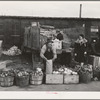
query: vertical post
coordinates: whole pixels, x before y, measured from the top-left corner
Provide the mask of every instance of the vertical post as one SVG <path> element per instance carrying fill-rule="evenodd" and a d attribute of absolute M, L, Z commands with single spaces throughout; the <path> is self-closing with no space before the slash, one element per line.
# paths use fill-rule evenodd
<path fill-rule="evenodd" d="M 33 50 L 32 53 L 32 63 L 33 67 L 32 65 L 33 69 L 35 69 L 35 55 L 33 54 L 35 54 Z"/>
<path fill-rule="evenodd" d="M 82 4 L 80 4 L 80 9 L 79 18 L 81 18 L 82 8 Z"/>

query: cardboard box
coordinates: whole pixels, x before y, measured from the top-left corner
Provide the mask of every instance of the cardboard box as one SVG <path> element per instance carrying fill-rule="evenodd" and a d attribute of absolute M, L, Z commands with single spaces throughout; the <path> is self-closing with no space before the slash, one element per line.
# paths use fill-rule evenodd
<path fill-rule="evenodd" d="M 46 84 L 63 84 L 63 75 L 61 74 L 46 74 Z"/>
<path fill-rule="evenodd" d="M 64 75 L 64 84 L 74 84 L 79 83 L 79 75 Z"/>

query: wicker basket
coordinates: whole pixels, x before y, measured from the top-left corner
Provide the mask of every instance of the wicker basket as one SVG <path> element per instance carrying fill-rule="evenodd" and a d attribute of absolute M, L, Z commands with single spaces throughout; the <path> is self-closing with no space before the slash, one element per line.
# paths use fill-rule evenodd
<path fill-rule="evenodd" d="M 85 83 L 87 83 L 91 81 L 91 73 L 87 71 L 85 72 L 80 72 L 79 75 L 79 81 Z"/>
<path fill-rule="evenodd" d="M 28 75 L 26 76 L 18 77 L 17 75 L 15 78 L 15 82 L 17 86 L 24 87 L 29 85 L 29 76 Z"/>
<path fill-rule="evenodd" d="M 14 77 L 12 76 L 8 76 L 6 77 L 0 77 L 0 86 L 5 87 L 9 87 L 13 85 L 14 81 Z"/>
<path fill-rule="evenodd" d="M 42 76 L 38 76 L 30 75 L 30 84 L 33 85 L 38 85 L 42 84 L 43 76 L 42 74 Z"/>

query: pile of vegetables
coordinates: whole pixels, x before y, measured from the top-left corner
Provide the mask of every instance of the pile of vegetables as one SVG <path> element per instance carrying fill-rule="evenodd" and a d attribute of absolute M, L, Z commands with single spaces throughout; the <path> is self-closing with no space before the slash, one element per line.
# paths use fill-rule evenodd
<path fill-rule="evenodd" d="M 88 64 L 89 65 L 84 65 L 82 66 L 78 65 L 75 67 L 75 71 L 78 72 L 86 72 L 87 71 L 91 73 L 92 71 L 93 73 L 92 65 Z"/>
<path fill-rule="evenodd" d="M 7 51 L 3 51 L 3 54 L 10 56 L 20 55 L 21 54 L 21 50 L 20 49 L 19 50 L 17 46 L 14 46 L 12 47 L 8 50 Z"/>
<path fill-rule="evenodd" d="M 62 74 L 73 75 L 77 75 L 77 72 L 70 70 L 72 69 L 66 68 L 59 68 L 58 71 L 53 71 L 53 74 Z"/>
<path fill-rule="evenodd" d="M 29 76 L 29 72 L 24 70 L 19 71 L 21 70 L 14 70 L 15 76 L 20 77 Z"/>

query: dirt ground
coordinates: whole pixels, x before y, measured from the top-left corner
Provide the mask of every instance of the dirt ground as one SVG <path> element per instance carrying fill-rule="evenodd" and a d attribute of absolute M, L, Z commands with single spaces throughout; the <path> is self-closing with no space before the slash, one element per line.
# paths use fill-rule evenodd
<path fill-rule="evenodd" d="M 15 86 L 7 87 L 0 87 L 0 91 L 100 91 L 100 81 L 93 81 L 87 84 L 82 83 L 80 84 L 74 84 L 64 85 L 66 84 L 60 85 L 49 85 L 45 84 L 39 85 L 30 85 L 26 87 L 20 87 L 13 85 Z M 2 54 L 1 61 L 10 60 L 14 61 L 12 63 L 7 65 L 7 67 L 12 68 L 23 67 L 27 69 L 32 69 L 32 65 L 31 54 L 26 54 L 28 55 L 23 55 L 19 56 L 11 57 L 3 55 Z"/>
<path fill-rule="evenodd" d="M 0 91 L 66 91 L 64 92 L 69 91 L 98 91 L 99 93 L 100 89 L 100 82 L 90 82 L 92 83 L 84 84 L 77 84 L 63 85 L 48 85 L 44 84 L 35 86 L 36 85 L 30 85 L 26 87 L 20 87 L 16 86 L 8 87 L 0 87 Z"/>

